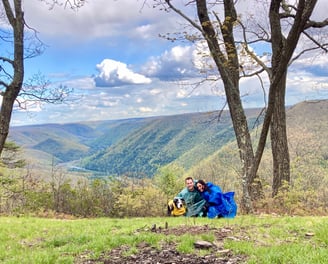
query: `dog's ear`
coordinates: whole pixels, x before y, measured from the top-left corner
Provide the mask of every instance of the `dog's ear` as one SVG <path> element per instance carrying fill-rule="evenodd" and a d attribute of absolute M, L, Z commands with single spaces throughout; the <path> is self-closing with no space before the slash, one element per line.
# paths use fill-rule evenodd
<path fill-rule="evenodd" d="M 174 209 L 174 206 L 172 201 L 168 202 L 168 204 L 167 209 L 171 211 Z"/>
<path fill-rule="evenodd" d="M 172 215 L 173 207 L 169 205 L 168 204 L 167 211 L 167 215 L 170 216 Z"/>

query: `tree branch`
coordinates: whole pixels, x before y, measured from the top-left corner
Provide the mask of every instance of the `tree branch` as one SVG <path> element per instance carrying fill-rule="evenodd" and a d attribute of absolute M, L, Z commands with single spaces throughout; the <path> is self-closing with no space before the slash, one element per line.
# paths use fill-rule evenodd
<path fill-rule="evenodd" d="M 264 70 L 268 73 L 269 76 L 271 76 L 271 69 L 265 65 L 266 64 L 257 57 L 252 51 L 250 51 L 247 40 L 246 33 L 246 29 L 242 22 L 238 20 L 238 22 L 241 26 L 243 30 L 243 37 L 244 41 L 243 46 L 248 55 L 255 61 L 256 61 L 257 64 L 261 66 L 263 70 L 260 70 L 259 72 L 252 74 L 254 75 L 258 74 Z"/>
<path fill-rule="evenodd" d="M 15 17 L 9 2 L 8 0 L 4 0 L 2 1 L 4 6 L 5 10 L 8 20 L 12 27 L 14 27 L 15 21 Z"/>
<path fill-rule="evenodd" d="M 165 0 L 165 1 L 169 7 L 170 8 L 186 20 L 194 27 L 200 31 L 201 32 L 203 32 L 202 28 L 194 21 L 192 20 L 187 16 L 180 10 L 176 8 L 176 7 L 172 5 L 170 0 Z"/>
<path fill-rule="evenodd" d="M 305 29 L 307 29 L 311 27 L 314 28 L 322 28 L 328 25 L 328 18 L 326 19 L 325 20 L 320 22 L 312 21 L 311 20 L 307 22 L 306 27 L 305 25 Z"/>
<path fill-rule="evenodd" d="M 13 67 L 14 63 L 14 61 L 6 57 L 0 57 L 0 61 L 1 59 L 2 61 L 10 63 Z"/>

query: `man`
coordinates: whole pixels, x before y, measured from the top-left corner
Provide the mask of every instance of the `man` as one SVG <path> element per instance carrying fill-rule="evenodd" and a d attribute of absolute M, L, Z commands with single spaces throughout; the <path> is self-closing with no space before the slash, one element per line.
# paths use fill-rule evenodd
<path fill-rule="evenodd" d="M 195 186 L 196 184 L 193 179 L 192 177 L 188 177 L 185 179 L 185 183 L 186 187 L 174 198 L 174 200 L 179 199 L 183 200 L 185 204 L 186 208 L 185 212 L 181 215 L 189 216 L 187 217 L 194 216 L 203 216 L 204 212 L 205 205 L 205 201 L 200 193 Z M 174 208 L 172 208 L 171 216 L 172 215 L 178 216 L 180 214 L 175 214 L 174 212 Z M 169 208 L 171 203 L 172 206 L 172 201 L 169 202 Z"/>

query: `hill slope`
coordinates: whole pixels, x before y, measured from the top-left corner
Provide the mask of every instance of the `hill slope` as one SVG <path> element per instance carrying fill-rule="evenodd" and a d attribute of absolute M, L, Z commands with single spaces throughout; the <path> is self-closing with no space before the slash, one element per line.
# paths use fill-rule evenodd
<path fill-rule="evenodd" d="M 12 127 L 9 138 L 24 148 L 27 154 L 38 159 L 43 156 L 47 159 L 52 156 L 58 163 L 68 168 L 73 167 L 92 171 L 96 174 L 110 175 L 131 174 L 137 177 L 152 177 L 159 167 L 176 161 L 186 169 L 193 167 L 212 155 L 228 143 L 235 140 L 234 134 L 229 113 L 225 111 L 218 122 L 218 112 L 185 114 L 181 115 L 107 121 L 87 122 L 71 124 L 50 124 L 30 126 Z M 320 134 L 322 130 L 328 131 L 328 101 L 304 102 L 289 108 L 287 114 L 289 131 L 297 130 L 310 131 L 316 135 L 316 139 L 324 145 L 323 139 Z M 248 109 L 247 114 L 251 128 L 258 115 L 260 109 Z M 44 163 L 52 163 L 45 160 Z"/>
<path fill-rule="evenodd" d="M 196 113 L 170 116 L 107 121 L 88 122 L 71 124 L 50 124 L 16 127 L 11 128 L 9 139 L 14 141 L 24 149 L 28 156 L 38 154 L 35 159 L 39 159 L 45 153 L 44 157 L 52 156 L 60 164 L 70 167 L 85 169 L 92 171 L 98 174 L 121 174 L 125 173 L 143 176 L 152 176 L 159 167 L 179 159 L 179 163 L 188 168 L 202 160 L 228 142 L 234 139 L 234 134 L 229 113 L 224 111 L 218 123 L 218 112 L 204 113 Z M 249 110 L 249 116 L 254 117 L 258 110 Z"/>
<path fill-rule="evenodd" d="M 230 118 L 227 118 L 227 112 L 220 123 L 213 121 L 218 113 L 198 113 L 155 118 L 149 119 L 149 123 L 133 131 L 116 143 L 103 150 L 99 151 L 95 154 L 87 158 L 82 161 L 82 167 L 87 169 L 105 172 L 108 174 L 116 174 L 131 173 L 142 176 L 152 176 L 158 167 L 165 165 L 189 153 L 189 157 L 182 162 L 185 167 L 191 166 L 215 151 L 218 148 L 233 139 L 233 133 Z"/>

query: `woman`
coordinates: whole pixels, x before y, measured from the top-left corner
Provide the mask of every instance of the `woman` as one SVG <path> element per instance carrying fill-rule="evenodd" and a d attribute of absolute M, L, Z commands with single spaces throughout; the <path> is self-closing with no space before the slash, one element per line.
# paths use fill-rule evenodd
<path fill-rule="evenodd" d="M 199 180 L 196 185 L 199 191 L 203 197 L 206 201 L 207 209 L 207 216 L 210 218 L 221 217 L 232 218 L 236 216 L 237 210 L 237 206 L 234 200 L 234 192 L 223 193 L 220 187 L 210 182 L 205 183 L 203 180 Z"/>

